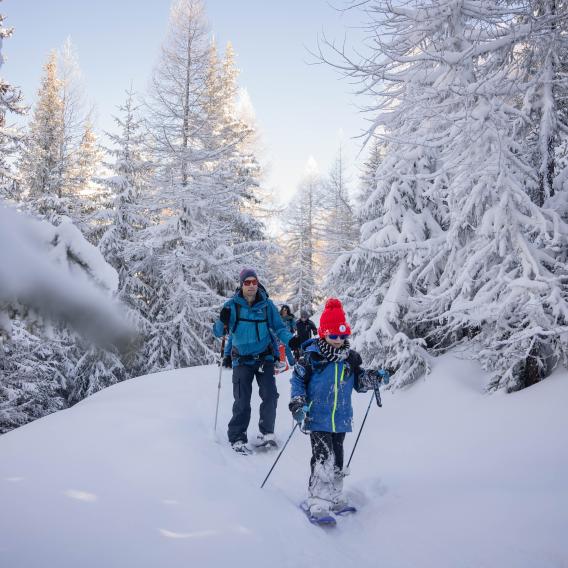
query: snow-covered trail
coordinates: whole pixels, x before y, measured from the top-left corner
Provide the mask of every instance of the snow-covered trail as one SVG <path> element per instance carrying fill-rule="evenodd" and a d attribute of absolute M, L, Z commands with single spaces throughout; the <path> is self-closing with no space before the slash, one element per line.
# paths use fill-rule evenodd
<path fill-rule="evenodd" d="M 373 405 L 345 486 L 361 512 L 328 531 L 310 525 L 296 506 L 305 495 L 309 466 L 309 440 L 297 431 L 264 489 L 259 487 L 277 454 L 234 455 L 224 437 L 232 401 L 230 372 L 224 371 L 218 438 L 212 436 L 218 368 L 199 367 L 138 378 L 108 389 L 67 410 L 45 418 L 0 437 L 0 564 L 1 568 L 78 567 L 268 567 L 356 566 L 361 567 L 567 567 L 568 545 L 565 533 L 568 522 L 568 453 L 566 449 L 568 377 L 563 371 L 531 389 L 512 395 L 483 395 L 477 365 L 447 356 L 439 359 L 432 376 L 403 393 L 384 393 L 382 410 Z M 277 377 L 281 394 L 276 433 L 283 443 L 293 426 L 287 408 L 288 376 Z M 368 395 L 354 395 L 356 430 L 368 405 Z M 255 394 L 250 438 L 256 435 L 258 400 Z M 346 439 L 347 457 L 355 439 L 355 432 Z"/>

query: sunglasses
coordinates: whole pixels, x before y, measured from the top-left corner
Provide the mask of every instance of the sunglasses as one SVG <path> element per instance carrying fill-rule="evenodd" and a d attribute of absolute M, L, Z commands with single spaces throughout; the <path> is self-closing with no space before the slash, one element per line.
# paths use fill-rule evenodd
<path fill-rule="evenodd" d="M 258 280 L 254 278 L 250 278 L 243 281 L 243 285 L 246 286 L 254 286 L 258 285 Z"/>
<path fill-rule="evenodd" d="M 347 339 L 350 336 L 347 334 L 328 334 L 329 339 L 334 340 L 340 339 L 343 340 Z"/>

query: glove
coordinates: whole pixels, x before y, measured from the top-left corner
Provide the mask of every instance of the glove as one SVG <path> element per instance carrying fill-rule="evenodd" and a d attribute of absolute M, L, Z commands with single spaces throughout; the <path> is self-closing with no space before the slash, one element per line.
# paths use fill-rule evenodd
<path fill-rule="evenodd" d="M 232 368 L 232 359 L 231 355 L 225 355 L 223 358 L 222 362 L 222 366 L 225 368 Z"/>
<path fill-rule="evenodd" d="M 300 346 L 300 341 L 298 337 L 296 336 L 294 336 L 289 340 L 288 345 L 292 351 L 298 350 Z"/>
<path fill-rule="evenodd" d="M 384 385 L 388 385 L 389 384 L 390 376 L 389 372 L 386 370 L 381 369 L 374 372 L 377 378 L 381 379 L 381 380 Z"/>
<path fill-rule="evenodd" d="M 365 390 L 369 390 L 374 389 L 380 385 L 381 381 L 385 384 L 388 384 L 389 380 L 389 376 L 387 371 L 382 370 L 365 370 L 362 374 L 360 378 L 361 384 Z"/>
<path fill-rule="evenodd" d="M 225 306 L 221 310 L 220 315 L 220 319 L 224 326 L 228 327 L 230 320 L 231 311 L 230 308 Z"/>
<path fill-rule="evenodd" d="M 306 416 L 309 409 L 306 399 L 302 395 L 297 397 L 293 398 L 289 404 L 289 408 L 295 421 L 299 424 L 303 422 Z"/>

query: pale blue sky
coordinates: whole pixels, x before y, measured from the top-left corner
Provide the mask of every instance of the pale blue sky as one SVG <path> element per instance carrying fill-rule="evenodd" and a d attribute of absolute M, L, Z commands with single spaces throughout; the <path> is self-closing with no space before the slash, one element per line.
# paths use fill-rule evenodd
<path fill-rule="evenodd" d="M 353 163 L 362 143 L 353 139 L 365 127 L 365 120 L 357 109 L 351 86 L 327 65 L 307 65 L 312 60 L 306 48 L 316 49 L 318 35 L 323 31 L 330 37 L 342 40 L 345 32 L 355 42 L 361 39 L 361 31 L 352 29 L 359 24 L 360 12 L 337 12 L 326 0 L 206 0 L 207 15 L 220 48 L 230 39 L 234 45 L 241 74 L 239 83 L 247 88 L 254 107 L 265 150 L 264 157 L 272 164 L 268 180 L 282 195 L 290 195 L 297 185 L 309 156 L 313 155 L 322 171 L 326 172 L 334 159 L 342 131 L 347 155 Z M 50 50 L 61 46 L 69 35 L 78 53 L 88 97 L 97 108 L 98 129 L 113 129 L 111 116 L 124 99 L 124 92 L 132 79 L 136 90 L 144 92 L 166 33 L 170 0 L 4 0 L 0 7 L 6 18 L 6 25 L 15 27 L 15 35 L 4 43 L 4 54 L 8 59 L 3 68 L 3 76 L 9 81 L 20 86 L 29 104 L 34 102 L 42 70 Z M 343 0 L 334 0 L 334 6 L 344 6 Z"/>

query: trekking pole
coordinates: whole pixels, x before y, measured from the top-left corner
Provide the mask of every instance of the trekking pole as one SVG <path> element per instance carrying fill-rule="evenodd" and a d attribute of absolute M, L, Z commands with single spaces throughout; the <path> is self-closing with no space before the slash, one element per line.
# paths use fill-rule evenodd
<path fill-rule="evenodd" d="M 348 468 L 350 464 L 356 448 L 364 426 L 372 404 L 374 398 L 376 400 L 377 406 L 382 407 L 382 403 L 380 395 L 379 386 L 377 382 L 373 388 L 373 392 L 370 398 L 368 406 L 354 445 L 349 459 L 346 467 Z"/>
<path fill-rule="evenodd" d="M 223 364 L 223 360 L 225 344 L 226 336 L 223 336 L 221 346 L 221 356 L 219 364 L 219 370 L 218 387 L 216 407 L 214 427 L 214 433 L 216 433 L 217 423 L 218 417 L 219 401 L 220 397 L 221 383 Z"/>
<path fill-rule="evenodd" d="M 296 422 L 289 436 L 277 457 L 261 486 L 261 490 L 263 488 L 265 484 L 272 472 L 277 463 L 285 449 L 287 445 L 299 424 L 300 423 Z"/>

